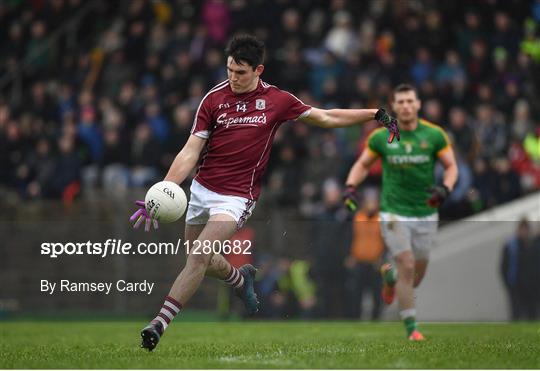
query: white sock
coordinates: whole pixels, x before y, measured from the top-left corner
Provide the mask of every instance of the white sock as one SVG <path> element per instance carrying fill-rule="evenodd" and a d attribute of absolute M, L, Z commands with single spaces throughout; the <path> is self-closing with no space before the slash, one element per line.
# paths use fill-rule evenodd
<path fill-rule="evenodd" d="M 403 320 L 410 317 L 416 317 L 416 309 L 414 308 L 409 308 L 411 309 L 406 309 L 399 312 L 400 318 Z"/>

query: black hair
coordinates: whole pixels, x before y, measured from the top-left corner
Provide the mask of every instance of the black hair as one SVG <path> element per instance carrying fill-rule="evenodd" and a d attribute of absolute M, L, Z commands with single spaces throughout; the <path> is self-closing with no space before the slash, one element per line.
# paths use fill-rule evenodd
<path fill-rule="evenodd" d="M 258 65 L 262 64 L 264 60 L 265 48 L 264 43 L 251 35 L 237 35 L 230 41 L 225 51 L 227 56 L 231 56 L 237 64 L 246 64 L 250 66 L 255 70 Z"/>
<path fill-rule="evenodd" d="M 395 94 L 398 93 L 411 91 L 415 92 L 417 99 L 419 96 L 417 89 L 413 86 L 414 85 L 404 83 L 397 86 L 393 91 L 392 100 L 396 99 L 395 98 Z"/>

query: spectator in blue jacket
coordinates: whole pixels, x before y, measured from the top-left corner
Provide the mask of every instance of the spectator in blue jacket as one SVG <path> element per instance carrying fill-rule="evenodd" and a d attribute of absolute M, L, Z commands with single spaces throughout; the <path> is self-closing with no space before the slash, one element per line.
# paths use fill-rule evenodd
<path fill-rule="evenodd" d="M 505 245 L 502 252 L 501 269 L 502 278 L 507 289 L 511 310 L 511 320 L 522 320 L 524 319 L 534 320 L 539 318 L 540 267 L 540 238 L 533 240 L 531 233 L 531 229 L 530 222 L 526 219 L 522 219 L 519 223 L 516 235 L 511 238 Z"/>

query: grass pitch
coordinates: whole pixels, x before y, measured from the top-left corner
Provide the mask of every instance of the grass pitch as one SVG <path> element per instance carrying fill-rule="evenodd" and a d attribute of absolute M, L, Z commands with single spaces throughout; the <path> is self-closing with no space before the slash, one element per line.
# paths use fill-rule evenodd
<path fill-rule="evenodd" d="M 540 368 L 540 323 L 502 324 L 424 324 L 420 327 L 428 340 L 422 343 L 413 343 L 406 341 L 401 323 L 318 322 L 184 323 L 179 318 L 171 326 L 154 352 L 150 353 L 139 348 L 139 331 L 145 322 L 0 322 L 0 368 L 240 368 L 489 368 Z"/>

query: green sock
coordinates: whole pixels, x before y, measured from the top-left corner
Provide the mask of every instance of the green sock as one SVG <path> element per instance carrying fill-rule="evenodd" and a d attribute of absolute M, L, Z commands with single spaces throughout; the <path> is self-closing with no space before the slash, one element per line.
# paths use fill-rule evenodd
<path fill-rule="evenodd" d="M 392 265 L 390 269 L 389 269 L 384 272 L 383 277 L 384 283 L 388 285 L 389 286 L 393 286 L 396 284 L 397 278 L 397 274 L 396 270 Z"/>
<path fill-rule="evenodd" d="M 408 336 L 410 336 L 413 331 L 417 329 L 417 322 L 415 317 L 413 315 L 412 317 L 408 317 L 403 320 L 406 329 L 407 335 Z"/>

